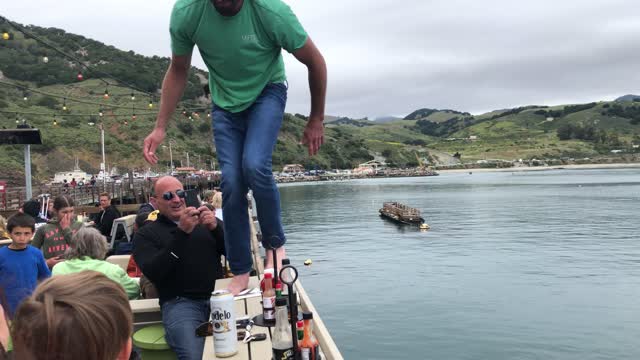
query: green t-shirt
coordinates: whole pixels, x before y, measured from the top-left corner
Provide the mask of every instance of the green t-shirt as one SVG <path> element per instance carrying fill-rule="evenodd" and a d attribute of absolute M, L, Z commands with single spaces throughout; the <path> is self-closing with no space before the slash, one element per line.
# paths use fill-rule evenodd
<path fill-rule="evenodd" d="M 210 0 L 178 0 L 173 8 L 170 25 L 171 45 L 173 54 L 178 56 L 191 54 L 193 48 L 196 44 L 209 72 L 209 83 L 213 102 L 218 106 L 231 112 L 239 112 L 249 107 L 255 100 L 267 84 L 286 81 L 283 59 L 281 52 L 283 48 L 291 53 L 301 48 L 307 40 L 307 34 L 288 5 L 279 0 L 245 0 L 241 10 L 232 17 L 224 17 L 216 11 Z"/>

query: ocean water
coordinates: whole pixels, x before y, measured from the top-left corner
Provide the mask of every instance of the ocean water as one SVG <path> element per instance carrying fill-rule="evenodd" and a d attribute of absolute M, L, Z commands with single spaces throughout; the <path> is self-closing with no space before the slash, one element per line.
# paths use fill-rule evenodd
<path fill-rule="evenodd" d="M 557 170 L 526 172 L 449 173 L 436 177 L 377 179 L 284 185 L 280 187 L 284 226 L 288 237 L 288 255 L 300 271 L 301 280 L 342 353 L 348 359 L 640 359 L 640 169 L 613 170 Z M 399 201 L 420 209 L 432 229 L 425 232 L 406 225 L 398 225 L 379 217 L 378 210 L 384 201 Z M 303 260 L 313 259 L 313 266 L 304 267 Z"/>

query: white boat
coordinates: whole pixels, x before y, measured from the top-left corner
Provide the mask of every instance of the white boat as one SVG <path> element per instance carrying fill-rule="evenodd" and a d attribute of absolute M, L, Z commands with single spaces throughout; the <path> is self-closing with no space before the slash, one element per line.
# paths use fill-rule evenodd
<path fill-rule="evenodd" d="M 84 181 L 85 183 L 91 179 L 91 175 L 87 173 L 79 168 L 78 160 L 76 157 L 75 165 L 74 169 L 70 171 L 57 172 L 54 177 L 53 183 L 64 183 L 65 179 L 69 184 L 74 178 L 76 182 Z"/>

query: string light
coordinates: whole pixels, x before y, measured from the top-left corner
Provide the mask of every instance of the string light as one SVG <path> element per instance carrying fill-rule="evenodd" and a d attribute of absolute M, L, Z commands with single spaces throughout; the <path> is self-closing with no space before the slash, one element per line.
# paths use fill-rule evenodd
<path fill-rule="evenodd" d="M 68 108 L 67 107 L 66 103 L 66 99 L 65 97 L 63 101 L 63 105 L 62 109 L 63 111 L 67 111 Z"/>
<path fill-rule="evenodd" d="M 135 99 L 135 94 L 133 91 L 131 94 L 131 100 L 134 101 Z"/>
<path fill-rule="evenodd" d="M 4 31 L 2 35 L 2 38 L 5 40 L 9 40 L 10 38 L 10 34 L 6 31 Z"/>
<path fill-rule="evenodd" d="M 82 81 L 84 78 L 82 72 L 78 72 L 77 76 L 77 80 L 80 81 Z"/>
<path fill-rule="evenodd" d="M 124 124 L 125 126 L 128 125 L 128 122 L 125 118 Z"/>
<path fill-rule="evenodd" d="M 44 58 L 42 59 L 45 64 L 49 62 L 49 59 L 46 55 L 42 57 Z"/>
<path fill-rule="evenodd" d="M 153 107 L 153 103 L 151 100 L 148 105 L 149 109 L 152 109 Z"/>
<path fill-rule="evenodd" d="M 104 109 L 100 108 L 98 114 L 100 117 L 103 117 L 103 110 Z"/>
<path fill-rule="evenodd" d="M 132 120 L 136 120 L 136 115 L 134 112 L 132 115 Z"/>
<path fill-rule="evenodd" d="M 108 86 L 105 90 L 104 95 L 103 94 L 104 99 L 109 99 L 109 97 Z"/>
<path fill-rule="evenodd" d="M 57 126 L 58 125 L 57 120 L 54 116 L 53 122 L 53 126 Z"/>
<path fill-rule="evenodd" d="M 28 93 L 26 92 L 24 92 L 23 96 L 23 100 L 26 101 L 28 101 Z"/>

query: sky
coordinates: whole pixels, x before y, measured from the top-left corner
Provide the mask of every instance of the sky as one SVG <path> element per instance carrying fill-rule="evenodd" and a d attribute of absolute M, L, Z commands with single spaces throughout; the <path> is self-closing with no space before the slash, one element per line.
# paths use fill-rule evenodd
<path fill-rule="evenodd" d="M 640 94 L 640 0 L 539 0 L 526 2 L 510 0 L 322 0 L 283 0 L 289 4 L 326 59 L 328 70 L 326 115 L 354 117 L 404 116 L 419 108 L 452 109 L 476 114 L 499 109 L 528 105 L 550 105 L 609 100 L 628 93 Z M 21 0 L 3 2 L 0 14 L 20 23 L 59 28 L 91 38 L 127 51 L 131 50 L 144 55 L 170 56 L 168 26 L 173 0 L 113 0 L 106 2 L 91 0 L 68 0 L 53 2 Z M 287 112 L 308 114 L 310 105 L 306 67 L 284 51 L 289 85 Z M 193 60 L 195 66 L 206 69 L 196 50 Z"/>

